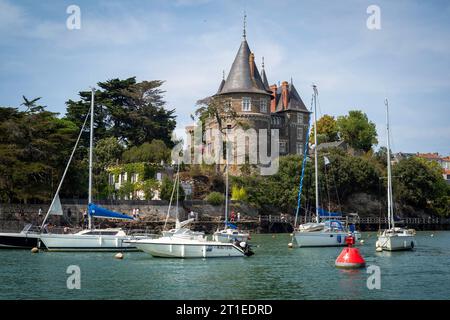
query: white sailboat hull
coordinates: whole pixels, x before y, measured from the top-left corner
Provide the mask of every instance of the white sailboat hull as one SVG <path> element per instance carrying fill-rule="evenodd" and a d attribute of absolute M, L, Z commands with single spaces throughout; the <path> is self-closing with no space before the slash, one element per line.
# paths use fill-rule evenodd
<path fill-rule="evenodd" d="M 249 235 L 247 234 L 241 234 L 235 235 L 225 234 L 215 233 L 213 236 L 213 240 L 216 241 L 226 243 L 237 241 L 242 242 L 247 242 L 249 239 Z"/>
<path fill-rule="evenodd" d="M 415 246 L 415 237 L 411 235 L 403 235 L 395 234 L 393 235 L 379 235 L 378 240 L 376 244 L 377 247 L 381 247 L 383 250 L 390 251 L 412 250 Z"/>
<path fill-rule="evenodd" d="M 40 238 L 43 243 L 46 247 L 48 251 L 137 251 L 136 247 L 130 243 L 124 242 L 133 238 L 128 236 L 104 235 L 88 235 L 66 234 L 42 234 Z"/>
<path fill-rule="evenodd" d="M 234 229 L 222 229 L 224 230 L 219 230 L 214 233 L 213 236 L 213 240 L 225 243 L 229 243 L 231 242 L 233 243 L 237 241 L 242 242 L 247 242 L 250 238 L 250 234 Z"/>
<path fill-rule="evenodd" d="M 313 232 L 307 231 L 298 231 L 294 233 L 294 238 L 295 242 L 298 247 L 331 247 L 346 246 L 345 238 L 347 237 L 348 233 L 339 231 L 317 231 Z M 355 241 L 359 241 L 360 234 L 355 232 Z"/>
<path fill-rule="evenodd" d="M 163 237 L 163 238 L 152 240 L 143 240 L 133 241 L 133 244 L 140 250 L 150 254 L 155 257 L 184 258 L 207 258 L 230 257 L 241 257 L 245 256 L 244 250 L 230 243 L 222 243 L 207 241 L 198 241 L 194 240 L 186 241 L 179 241 L 169 238 Z"/>

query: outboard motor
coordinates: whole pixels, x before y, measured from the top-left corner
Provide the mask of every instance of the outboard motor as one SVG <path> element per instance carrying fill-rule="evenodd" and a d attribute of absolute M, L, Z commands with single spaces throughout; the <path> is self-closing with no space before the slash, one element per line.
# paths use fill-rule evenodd
<path fill-rule="evenodd" d="M 247 243 L 243 241 L 239 243 L 239 245 L 243 250 L 245 255 L 247 256 L 251 256 L 255 253 L 251 250 L 249 243 L 248 245 Z"/>

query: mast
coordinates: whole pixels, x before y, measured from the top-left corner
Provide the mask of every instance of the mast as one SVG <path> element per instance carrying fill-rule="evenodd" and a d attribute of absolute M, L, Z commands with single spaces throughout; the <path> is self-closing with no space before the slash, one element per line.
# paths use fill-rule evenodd
<path fill-rule="evenodd" d="M 174 195 L 176 186 L 176 177 L 178 176 L 179 170 L 179 163 L 178 161 L 177 171 L 177 175 L 176 173 L 175 179 L 172 190 L 171 195 L 167 212 L 165 222 L 163 228 L 163 230 L 166 230 L 166 225 L 167 225 L 170 214 L 170 210 L 171 208 Z M 178 224 L 179 222 L 180 221 L 176 222 L 176 228 L 178 228 Z M 177 218 L 178 220 L 178 216 L 177 214 Z"/>
<path fill-rule="evenodd" d="M 88 204 L 92 204 L 92 180 L 93 158 L 93 142 L 94 120 L 94 102 L 95 88 L 91 88 L 91 104 L 90 131 L 90 138 L 89 159 L 89 178 L 88 199 Z M 92 229 L 92 221 L 90 212 L 88 212 L 88 225 L 89 229 Z"/>
<path fill-rule="evenodd" d="M 391 167 L 390 144 L 389 111 L 388 99 L 385 99 L 386 111 L 386 122 L 387 124 L 386 128 L 387 136 L 387 175 L 388 173 L 387 182 L 387 186 L 388 208 L 388 227 L 389 229 L 394 228 L 393 210 L 392 205 L 393 200 L 392 197 L 392 186 Z"/>
<path fill-rule="evenodd" d="M 313 85 L 314 95 L 314 141 L 315 149 L 314 147 L 315 163 L 315 188 L 316 218 L 316 222 L 318 223 L 320 222 L 319 211 L 319 199 L 318 178 L 318 161 L 317 146 L 318 148 L 317 141 L 317 113 L 316 102 L 318 93 L 316 85 Z"/>
<path fill-rule="evenodd" d="M 297 205 L 294 223 L 294 229 L 297 225 L 297 223 L 300 207 L 301 209 L 301 197 L 303 186 L 303 182 L 305 171 L 307 157 L 308 151 L 309 138 L 310 128 L 311 124 L 310 117 L 308 117 L 308 128 L 305 140 L 304 150 L 303 151 L 302 168 L 300 180 L 299 184 L 299 188 L 297 201 Z M 306 209 L 305 211 L 305 218 L 306 216 Z M 312 100 L 311 103 L 312 105 Z"/>
<path fill-rule="evenodd" d="M 228 136 L 226 133 L 226 142 L 225 144 L 226 148 L 225 153 L 226 151 L 226 171 L 225 182 L 226 186 L 225 195 L 225 229 L 227 228 L 228 218 L 228 196 L 229 178 L 229 174 L 228 167 L 229 163 L 228 158 Z M 228 129 L 226 129 L 227 134 L 228 133 Z"/>
<path fill-rule="evenodd" d="M 179 224 L 179 163 L 178 161 L 177 175 L 175 183 L 176 189 L 176 224 Z"/>

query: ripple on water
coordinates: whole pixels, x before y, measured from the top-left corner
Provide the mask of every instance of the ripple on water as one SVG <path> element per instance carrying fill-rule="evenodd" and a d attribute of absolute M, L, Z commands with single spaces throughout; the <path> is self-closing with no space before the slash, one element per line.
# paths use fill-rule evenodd
<path fill-rule="evenodd" d="M 184 260 L 155 258 L 143 253 L 126 253 L 123 260 L 116 260 L 113 253 L 41 253 L 32 255 L 29 251 L 7 250 L 0 251 L 0 299 L 184 299 L 394 299 L 447 299 L 450 295 L 450 272 L 447 266 L 450 253 L 450 232 L 435 232 L 432 238 L 429 232 L 418 232 L 417 237 L 418 247 L 413 252 L 375 253 L 376 234 L 362 234 L 367 243 L 359 247 L 368 265 L 380 266 L 381 273 L 381 290 L 369 290 L 366 285 L 368 275 L 365 269 L 347 271 L 335 268 L 334 263 L 342 248 L 299 248 L 289 249 L 286 244 L 290 242 L 290 235 L 255 235 L 252 241 L 260 246 L 255 249 L 255 255 L 249 258 Z M 68 290 L 66 286 L 67 277 L 66 270 L 69 265 L 79 265 L 81 269 L 81 290 Z"/>

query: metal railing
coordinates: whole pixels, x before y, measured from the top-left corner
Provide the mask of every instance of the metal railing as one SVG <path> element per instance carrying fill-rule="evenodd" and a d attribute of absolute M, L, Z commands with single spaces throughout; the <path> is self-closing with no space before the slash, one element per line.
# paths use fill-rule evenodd
<path fill-rule="evenodd" d="M 344 222 L 360 224 L 388 224 L 388 217 L 369 217 L 347 216 L 345 217 L 332 217 L 332 219 L 340 220 Z M 399 223 L 403 223 L 408 225 L 435 224 L 440 224 L 441 220 L 437 217 L 428 217 L 426 218 L 407 218 L 401 219 L 395 222 Z M 290 215 L 260 215 L 258 220 L 259 222 L 280 223 L 293 223 L 294 217 Z M 302 216 L 298 218 L 298 223 L 300 224 L 308 222 L 308 217 Z"/>

